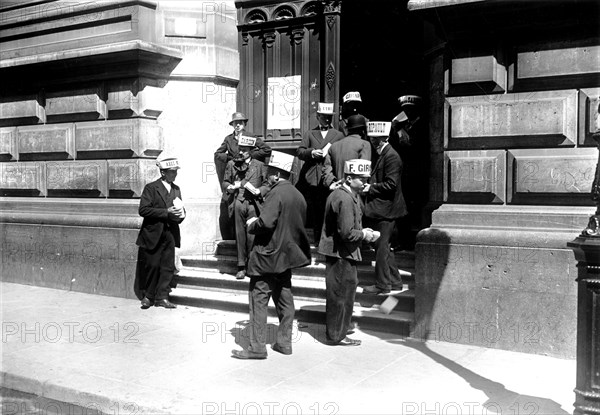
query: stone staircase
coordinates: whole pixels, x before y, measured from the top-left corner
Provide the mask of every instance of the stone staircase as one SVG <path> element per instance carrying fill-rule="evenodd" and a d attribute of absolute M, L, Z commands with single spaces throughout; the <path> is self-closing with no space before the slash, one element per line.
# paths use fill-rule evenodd
<path fill-rule="evenodd" d="M 176 278 L 177 286 L 170 295 L 171 302 L 182 305 L 248 313 L 248 295 L 249 277 L 239 281 L 234 278 L 237 271 L 237 261 L 235 241 L 225 240 L 216 242 L 214 252 L 182 257 L 184 267 Z M 363 260 L 358 266 L 359 287 L 356 294 L 353 320 L 360 328 L 388 332 L 403 336 L 409 336 L 414 317 L 414 272 L 415 260 L 413 251 L 395 252 L 396 262 L 403 279 L 405 290 L 393 296 L 399 301 L 391 313 L 386 314 L 379 311 L 379 305 L 389 297 L 362 293 L 362 286 L 371 285 L 375 282 L 374 263 L 374 251 L 363 251 Z M 325 257 L 318 254 L 314 245 L 311 250 L 312 262 L 309 266 L 293 270 L 292 288 L 296 310 L 296 319 L 300 322 L 325 323 Z M 270 300 L 269 305 L 269 314 L 276 317 L 275 308 Z"/>

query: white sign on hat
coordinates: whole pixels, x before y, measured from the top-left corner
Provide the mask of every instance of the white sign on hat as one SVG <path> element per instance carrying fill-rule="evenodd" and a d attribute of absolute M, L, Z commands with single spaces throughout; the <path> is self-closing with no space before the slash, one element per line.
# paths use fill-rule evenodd
<path fill-rule="evenodd" d="M 291 172 L 294 159 L 294 156 L 289 154 L 277 151 L 272 151 L 270 159 L 268 165 L 279 169 L 287 172 Z"/>
<path fill-rule="evenodd" d="M 332 103 L 323 103 L 319 102 L 318 105 L 317 113 L 327 115 L 333 115 L 334 113 L 334 104 Z"/>
<path fill-rule="evenodd" d="M 361 97 L 359 92 L 355 91 L 351 92 L 348 92 L 348 93 L 344 95 L 343 100 L 344 103 L 350 101 L 358 101 L 362 102 Z"/>
<path fill-rule="evenodd" d="M 177 158 L 166 156 L 162 156 L 162 155 L 157 158 L 156 165 L 162 170 L 173 170 L 180 169 L 180 166 Z"/>
<path fill-rule="evenodd" d="M 238 138 L 238 144 L 239 146 L 243 146 L 254 147 L 256 143 L 256 139 L 255 137 L 247 136 L 243 136 L 243 135 Z"/>
<path fill-rule="evenodd" d="M 357 159 L 353 159 L 345 162 L 344 169 L 344 174 L 349 174 L 363 176 L 370 176 L 371 167 L 371 163 L 369 160 Z"/>
<path fill-rule="evenodd" d="M 391 128 L 391 122 L 368 122 L 367 127 L 367 135 L 372 136 L 388 136 L 390 132 Z"/>

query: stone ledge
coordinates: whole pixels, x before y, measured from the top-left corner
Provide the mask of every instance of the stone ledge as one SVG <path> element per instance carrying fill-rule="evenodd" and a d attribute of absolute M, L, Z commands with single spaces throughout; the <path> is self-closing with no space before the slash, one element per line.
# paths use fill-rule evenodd
<path fill-rule="evenodd" d="M 65 213 L 48 212 L 46 213 L 28 212 L 0 211 L 0 223 L 6 223 L 36 225 L 68 226 L 73 227 L 117 228 L 126 229 L 137 229 L 141 228 L 142 218 L 140 217 L 111 216 L 106 212 L 101 215 L 92 215 Z"/>

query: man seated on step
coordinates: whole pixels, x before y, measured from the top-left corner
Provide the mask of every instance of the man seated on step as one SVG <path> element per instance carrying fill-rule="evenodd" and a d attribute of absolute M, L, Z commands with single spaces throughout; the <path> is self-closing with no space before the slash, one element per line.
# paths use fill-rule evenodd
<path fill-rule="evenodd" d="M 230 219 L 234 221 L 236 238 L 238 271 L 235 279 L 245 279 L 248 256 L 254 242 L 254 235 L 247 233 L 246 222 L 249 218 L 260 216 L 260 207 L 262 203 L 262 198 L 268 191 L 267 168 L 262 162 L 252 158 L 251 153 L 256 144 L 256 138 L 244 136 L 238 138 L 239 153 L 227 163 L 222 186 L 223 190 L 228 196 L 228 211 Z"/>
<path fill-rule="evenodd" d="M 359 194 L 369 179 L 371 162 L 367 160 L 348 160 L 345 164 L 343 184 L 330 194 L 326 202 L 325 215 L 318 252 L 326 256 L 326 336 L 329 343 L 333 345 L 346 345 L 355 346 L 361 344 L 360 340 L 350 339 L 347 335 L 350 327 L 358 279 L 357 274 L 357 262 L 362 260 L 360 249 L 363 240 L 370 242 L 378 238 L 372 229 L 362 227 L 362 205 Z"/>

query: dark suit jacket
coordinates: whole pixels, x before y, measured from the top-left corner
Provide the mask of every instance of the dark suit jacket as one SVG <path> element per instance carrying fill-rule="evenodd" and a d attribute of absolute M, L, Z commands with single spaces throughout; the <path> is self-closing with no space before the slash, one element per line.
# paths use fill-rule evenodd
<path fill-rule="evenodd" d="M 223 182 L 227 162 L 239 153 L 238 141 L 234 138 L 234 134 L 232 133 L 225 137 L 224 141 L 214 153 L 214 160 L 219 182 Z M 271 153 L 271 149 L 261 138 L 257 138 L 256 143 L 256 148 L 249 152 L 252 158 L 265 163 Z M 246 136 L 250 136 L 254 137 L 254 133 L 246 132 L 241 133 Z"/>
<path fill-rule="evenodd" d="M 247 274 L 251 276 L 256 276 L 266 274 L 279 274 L 289 269 L 302 267 L 310 264 L 310 244 L 305 230 L 306 210 L 307 205 L 301 193 L 288 180 L 282 180 L 275 183 L 266 195 L 265 199 L 259 218 L 248 226 L 248 232 L 255 235 L 254 245 L 249 256 Z"/>
<path fill-rule="evenodd" d="M 228 185 L 233 185 L 235 181 L 241 181 L 241 188 L 230 193 L 234 197 L 231 199 L 236 199 L 241 201 L 257 199 L 264 195 L 268 192 L 269 188 L 267 177 L 267 166 L 263 163 L 257 160 L 251 159 L 247 169 L 244 173 L 240 172 L 235 169 L 233 160 L 229 161 L 226 168 L 224 180 L 222 186 L 223 193 L 229 193 L 227 189 Z M 260 196 L 256 196 L 243 187 L 248 182 L 261 191 Z"/>
<path fill-rule="evenodd" d="M 324 139 L 322 135 L 321 131 L 318 127 L 305 133 L 297 151 L 297 157 L 304 162 L 300 174 L 300 181 L 311 186 L 316 186 L 321 185 L 323 165 L 325 158 L 313 158 L 311 152 L 316 149 L 321 149 L 329 143 L 333 143 L 344 138 L 342 133 L 332 128 L 328 130 Z"/>
<path fill-rule="evenodd" d="M 325 211 L 325 217 L 318 252 L 324 255 L 360 261 L 362 260 L 360 248 L 363 239 L 361 199 L 350 190 L 342 186 L 332 192 L 327 199 Z"/>
<path fill-rule="evenodd" d="M 353 134 L 335 142 L 331 147 L 325 159 L 323 169 L 323 182 L 325 186 L 330 186 L 333 182 L 344 178 L 344 165 L 346 161 L 353 159 L 358 159 L 371 160 L 371 145 L 369 141 L 363 139 L 358 135 Z"/>
<path fill-rule="evenodd" d="M 160 178 L 159 179 L 146 185 L 141 196 L 139 208 L 139 214 L 144 218 L 136 243 L 139 247 L 151 250 L 157 246 L 164 229 L 167 224 L 175 240 L 175 246 L 180 248 L 180 233 L 179 224 L 184 220 L 168 213 L 167 209 L 173 205 L 169 201 L 169 195 Z M 173 192 L 172 199 L 177 197 L 181 198 L 180 188 L 173 183 L 171 192 Z"/>
<path fill-rule="evenodd" d="M 388 144 L 383 150 L 372 169 L 369 181 L 371 185 L 370 189 L 366 197 L 365 216 L 370 218 L 390 220 L 405 216 L 407 212 L 405 201 L 403 196 L 401 182 L 402 162 L 396 151 Z"/>

